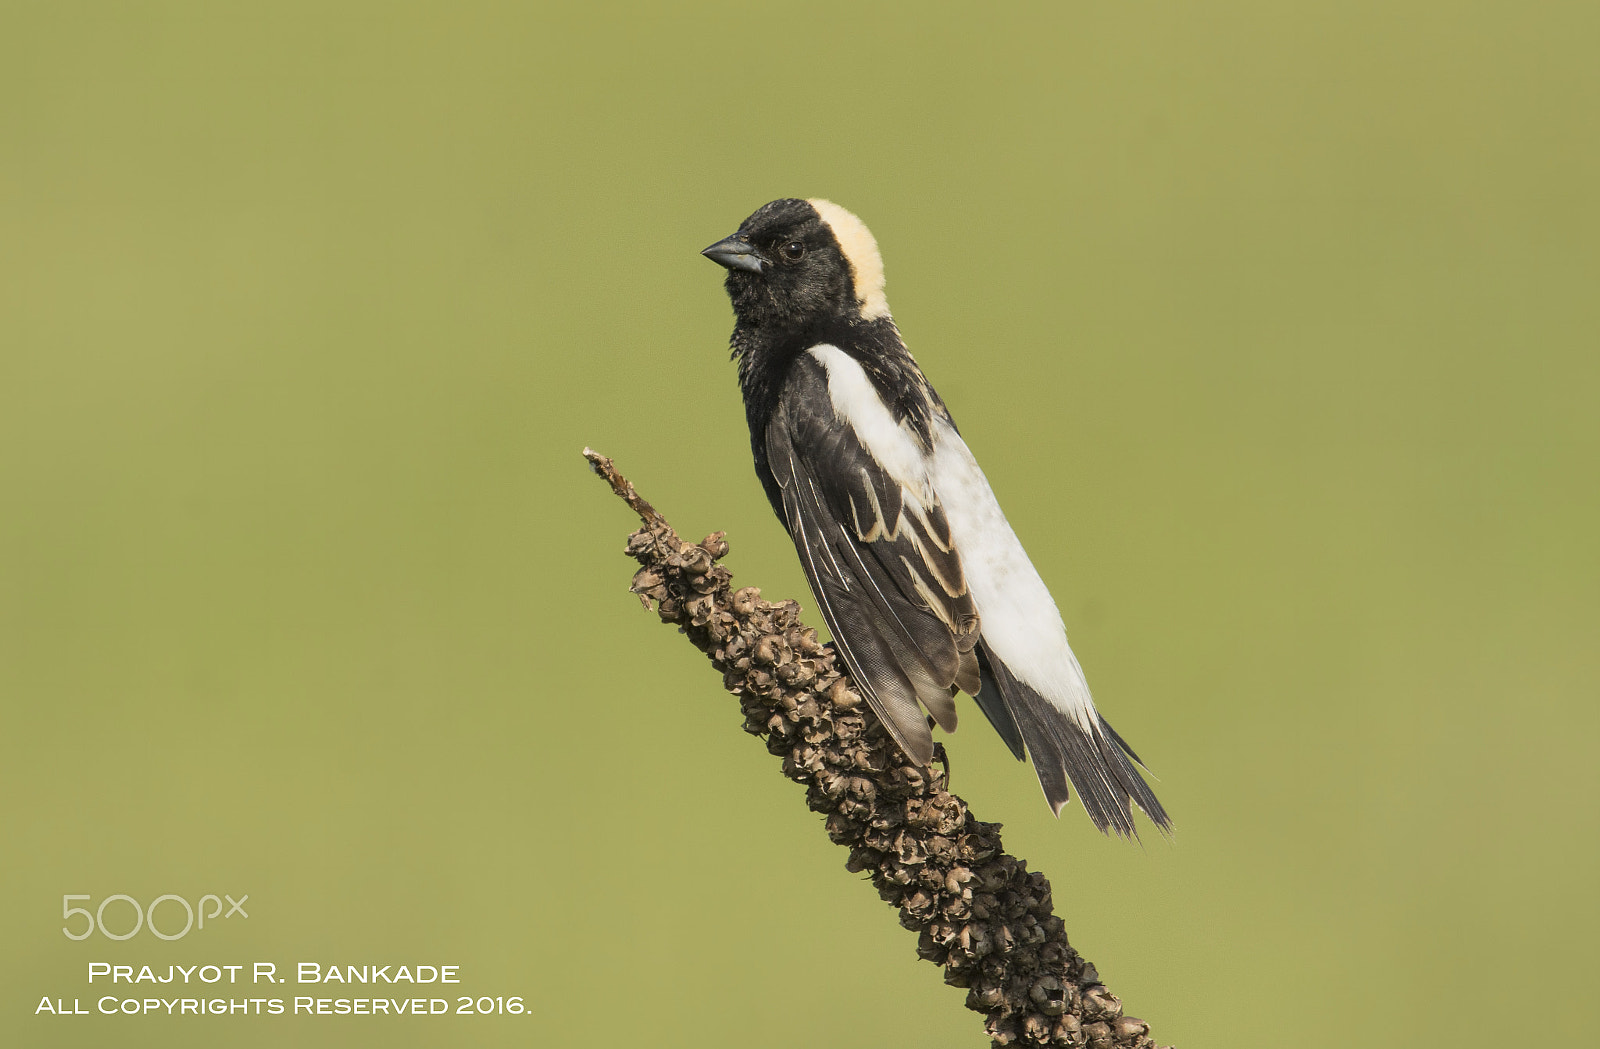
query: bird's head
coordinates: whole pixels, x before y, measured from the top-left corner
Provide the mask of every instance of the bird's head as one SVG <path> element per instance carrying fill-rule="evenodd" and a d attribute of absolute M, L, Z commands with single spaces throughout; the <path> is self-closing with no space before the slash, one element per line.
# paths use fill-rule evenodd
<path fill-rule="evenodd" d="M 743 222 L 736 233 L 704 249 L 702 254 L 728 269 L 726 287 L 741 325 L 762 328 L 802 328 L 828 322 L 871 321 L 890 316 L 884 290 L 883 265 L 872 234 L 854 214 L 826 200 L 785 198 L 765 204 Z"/>

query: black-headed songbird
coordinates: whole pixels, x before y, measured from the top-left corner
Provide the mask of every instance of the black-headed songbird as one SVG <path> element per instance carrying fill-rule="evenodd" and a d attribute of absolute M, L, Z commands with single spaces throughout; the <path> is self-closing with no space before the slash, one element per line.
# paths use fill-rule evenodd
<path fill-rule="evenodd" d="M 738 367 L 757 474 L 793 541 L 819 607 L 858 689 L 908 757 L 925 766 L 933 759 L 933 737 L 923 709 L 947 732 L 956 728 L 955 691 L 971 694 L 1019 761 L 1028 750 L 1048 801 L 1058 816 L 1074 785 L 1097 828 L 1133 835 L 1132 801 L 1165 831 L 1170 819 L 1132 763 L 1139 759 L 1097 711 L 1053 600 L 1017 538 L 946 407 L 906 348 L 885 300 L 883 266 L 874 238 L 857 216 L 826 200 L 779 199 L 760 208 L 703 254 L 728 269 L 726 285 L 737 319 L 730 346 Z"/>

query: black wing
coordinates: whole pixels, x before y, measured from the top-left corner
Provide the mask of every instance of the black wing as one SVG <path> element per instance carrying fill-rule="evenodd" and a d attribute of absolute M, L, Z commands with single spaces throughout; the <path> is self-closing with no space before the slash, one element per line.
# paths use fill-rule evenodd
<path fill-rule="evenodd" d="M 801 356 L 766 427 L 766 464 L 779 491 L 782 513 L 819 606 L 855 682 L 898 743 L 912 759 L 926 765 L 932 758 L 932 737 L 919 703 L 948 731 L 955 728 L 954 688 L 976 695 L 982 682 L 976 650 L 980 627 L 943 510 L 929 493 L 907 491 L 873 458 L 849 427 L 834 418 L 822 367 Z M 997 713 L 981 705 L 1015 752 L 1022 750 L 1016 727 L 1002 704 Z"/>

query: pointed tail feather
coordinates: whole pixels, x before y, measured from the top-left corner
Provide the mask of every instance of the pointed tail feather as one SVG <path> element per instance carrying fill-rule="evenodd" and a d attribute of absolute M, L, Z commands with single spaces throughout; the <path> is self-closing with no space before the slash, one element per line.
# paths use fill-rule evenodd
<path fill-rule="evenodd" d="M 984 664 L 1027 747 L 1046 797 L 1058 815 L 1071 796 L 1068 781 L 1076 788 L 1089 817 L 1102 832 L 1116 831 L 1122 837 L 1138 837 L 1130 806 L 1136 804 L 1163 832 L 1170 833 L 1171 820 L 1135 767 L 1138 757 L 1099 714 L 1095 729 L 1089 731 L 1019 679 L 991 652 L 984 652 Z M 986 713 L 989 706 L 979 703 Z"/>
<path fill-rule="evenodd" d="M 1019 762 L 1024 759 L 1024 741 L 1017 723 L 996 680 L 984 646 L 980 644 L 975 649 L 980 670 L 980 690 L 972 694 L 979 707 Z"/>

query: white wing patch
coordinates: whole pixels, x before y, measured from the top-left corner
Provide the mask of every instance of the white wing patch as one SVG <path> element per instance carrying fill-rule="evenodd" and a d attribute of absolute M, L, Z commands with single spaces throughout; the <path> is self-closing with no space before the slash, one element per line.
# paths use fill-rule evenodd
<path fill-rule="evenodd" d="M 927 506 L 934 501 L 925 453 L 912 433 L 898 422 L 884 404 L 859 363 L 842 350 L 830 344 L 820 344 L 807 351 L 825 368 L 830 399 L 835 417 L 851 427 L 860 443 L 884 470 L 919 502 Z"/>
<path fill-rule="evenodd" d="M 807 351 L 825 367 L 830 400 L 837 419 L 850 426 L 863 447 L 903 489 L 904 512 L 923 515 L 927 507 L 941 505 L 981 626 L 983 640 L 1010 671 L 1088 732 L 1097 733 L 1099 721 L 1084 674 L 1068 642 L 1064 624 L 1048 590 L 1005 517 L 982 470 L 955 429 L 941 417 L 933 420 L 934 449 L 930 457 L 911 433 L 896 421 L 857 361 L 836 346 L 822 344 Z M 913 586 L 926 587 L 928 582 L 912 569 Z M 917 529 L 909 529 L 915 541 L 921 541 Z M 883 512 L 874 505 L 880 523 Z"/>
<path fill-rule="evenodd" d="M 928 465 L 934 490 L 938 493 L 980 622 L 984 642 L 1013 673 L 1088 732 L 1098 732 L 1098 719 L 1084 674 L 1069 645 L 1064 625 L 1050 594 L 1003 513 L 986 478 L 959 434 L 943 419 L 934 420 L 934 452 Z"/>

